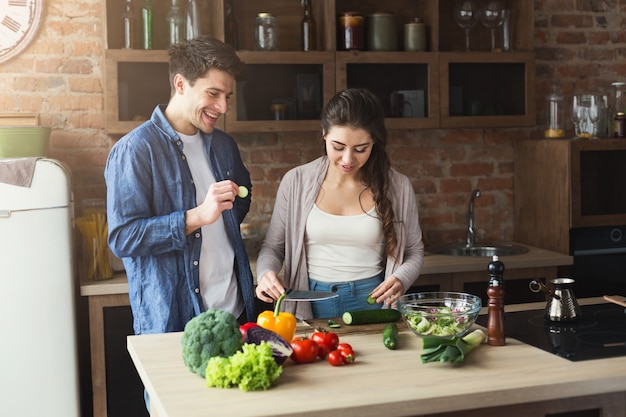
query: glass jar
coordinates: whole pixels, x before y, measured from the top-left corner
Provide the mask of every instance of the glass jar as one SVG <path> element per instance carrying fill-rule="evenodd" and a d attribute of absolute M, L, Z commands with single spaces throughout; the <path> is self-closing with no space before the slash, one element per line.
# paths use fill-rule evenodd
<path fill-rule="evenodd" d="M 338 16 L 337 39 L 337 50 L 345 51 L 348 50 L 364 50 L 364 19 L 363 15 L 357 12 L 346 12 L 339 16 Z"/>
<path fill-rule="evenodd" d="M 278 50 L 278 27 L 276 17 L 268 13 L 259 13 L 256 18 L 255 39 L 256 42 L 255 49 L 259 51 L 274 51 Z"/>
<path fill-rule="evenodd" d="M 557 85 L 551 87 L 551 92 L 546 96 L 547 102 L 547 109 L 548 113 L 547 118 L 547 126 L 544 132 L 545 138 L 562 138 L 565 134 L 564 126 L 565 120 L 565 109 L 564 96 Z"/>

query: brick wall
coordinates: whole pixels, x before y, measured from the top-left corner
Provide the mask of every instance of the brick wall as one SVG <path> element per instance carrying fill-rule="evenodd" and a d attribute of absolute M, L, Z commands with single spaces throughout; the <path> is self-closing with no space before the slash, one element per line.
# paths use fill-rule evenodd
<path fill-rule="evenodd" d="M 626 0 L 535 0 L 535 47 L 537 59 L 536 87 L 538 129 L 494 129 L 391 131 L 389 150 L 393 165 L 411 178 L 418 196 L 422 225 L 429 242 L 464 238 L 468 198 L 473 188 L 479 188 L 484 193 L 476 202 L 476 223 L 478 239 L 510 239 L 513 233 L 513 144 L 518 139 L 540 136 L 545 111 L 544 98 L 551 84 L 558 84 L 567 96 L 582 90 L 600 91 L 610 89 L 610 82 L 626 78 Z M 22 55 L 0 66 L 0 112 L 22 111 L 40 113 L 42 125 L 53 127 L 50 156 L 67 162 L 72 170 L 76 200 L 104 196 L 105 190 L 102 174 L 106 156 L 113 142 L 104 132 L 102 9 L 101 0 L 52 0 L 47 2 L 47 11 L 43 27 L 37 39 Z M 293 166 L 310 160 L 320 154 L 319 135 L 300 133 L 236 134 L 254 182 L 254 202 L 248 220 L 262 227 L 269 220 L 279 179 L 284 172 Z"/>

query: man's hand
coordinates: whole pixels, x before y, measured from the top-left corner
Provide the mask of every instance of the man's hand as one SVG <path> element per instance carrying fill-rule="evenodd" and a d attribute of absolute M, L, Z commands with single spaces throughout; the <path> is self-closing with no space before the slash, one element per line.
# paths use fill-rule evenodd
<path fill-rule="evenodd" d="M 186 226 L 184 232 L 188 235 L 202 226 L 214 223 L 221 215 L 223 211 L 232 209 L 235 198 L 239 192 L 237 184 L 230 180 L 222 181 L 211 184 L 203 202 L 195 208 L 187 211 L 185 217 Z"/>

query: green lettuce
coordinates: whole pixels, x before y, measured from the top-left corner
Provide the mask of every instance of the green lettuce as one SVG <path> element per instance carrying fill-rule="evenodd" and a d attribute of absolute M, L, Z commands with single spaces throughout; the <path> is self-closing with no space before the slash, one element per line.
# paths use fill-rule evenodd
<path fill-rule="evenodd" d="M 259 345 L 253 344 L 244 344 L 241 351 L 239 351 L 227 358 L 219 357 L 213 357 L 209 359 L 206 369 L 206 383 L 208 387 L 229 388 L 237 386 L 244 391 L 260 391 L 269 389 L 272 384 L 276 381 L 282 372 L 282 366 L 279 366 L 273 358 L 271 346 L 267 343 L 263 341 Z"/>

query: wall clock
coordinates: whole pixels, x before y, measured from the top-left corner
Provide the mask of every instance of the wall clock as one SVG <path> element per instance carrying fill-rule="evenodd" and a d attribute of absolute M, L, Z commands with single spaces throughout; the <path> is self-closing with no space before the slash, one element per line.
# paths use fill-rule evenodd
<path fill-rule="evenodd" d="M 23 51 L 32 41 L 40 28 L 43 18 L 43 12 L 45 5 L 45 0 L 0 0 L 0 63 L 4 62 L 14 57 Z"/>

